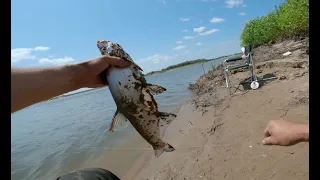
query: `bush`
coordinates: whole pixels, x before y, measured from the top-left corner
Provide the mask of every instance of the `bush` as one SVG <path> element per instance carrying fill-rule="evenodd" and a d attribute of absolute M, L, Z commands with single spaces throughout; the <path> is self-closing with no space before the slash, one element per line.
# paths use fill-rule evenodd
<path fill-rule="evenodd" d="M 308 0 L 287 0 L 277 8 L 276 6 L 276 10 L 263 17 L 259 17 L 255 19 L 248 22 L 245 27 L 241 36 L 242 46 L 252 45 L 255 47 L 266 43 L 273 42 L 277 40 L 282 39 L 298 36 L 308 36 L 309 28 L 309 4 Z"/>

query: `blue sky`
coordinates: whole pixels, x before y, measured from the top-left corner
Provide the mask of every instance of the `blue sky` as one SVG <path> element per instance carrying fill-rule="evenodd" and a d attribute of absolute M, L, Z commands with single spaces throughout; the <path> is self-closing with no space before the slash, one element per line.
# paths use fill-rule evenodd
<path fill-rule="evenodd" d="M 112 0 L 97 0 L 93 1 L 83 0 L 12 0 L 12 29 L 11 62 L 12 66 L 17 67 L 60 65 L 79 62 L 96 57 L 100 55 L 96 45 L 97 40 L 105 39 L 114 41 L 121 44 L 136 62 L 147 72 L 161 69 L 173 64 L 198 58 L 212 58 L 233 53 L 240 52 L 240 35 L 245 23 L 249 20 L 266 14 L 274 9 L 275 5 L 279 5 L 283 1 L 277 0 Z"/>

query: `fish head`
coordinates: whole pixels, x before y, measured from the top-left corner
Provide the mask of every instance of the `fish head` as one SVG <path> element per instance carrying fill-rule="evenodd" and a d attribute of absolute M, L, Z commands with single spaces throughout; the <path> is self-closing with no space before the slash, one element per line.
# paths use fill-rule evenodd
<path fill-rule="evenodd" d="M 121 45 L 117 43 L 107 40 L 98 40 L 97 42 L 97 46 L 102 55 L 108 55 L 118 57 L 126 61 L 128 61 L 134 64 L 135 68 L 142 71 L 142 69 L 135 63 L 134 62 L 128 53 L 126 53 Z"/>
<path fill-rule="evenodd" d="M 112 52 L 112 42 L 107 40 L 98 40 L 97 42 L 97 46 L 102 55 L 107 55 Z"/>
<path fill-rule="evenodd" d="M 126 58 L 128 56 L 126 52 L 123 50 L 122 46 L 117 43 L 109 41 L 110 40 L 98 40 L 97 43 L 98 48 L 102 55 L 109 55 L 118 57 L 122 58 Z"/>

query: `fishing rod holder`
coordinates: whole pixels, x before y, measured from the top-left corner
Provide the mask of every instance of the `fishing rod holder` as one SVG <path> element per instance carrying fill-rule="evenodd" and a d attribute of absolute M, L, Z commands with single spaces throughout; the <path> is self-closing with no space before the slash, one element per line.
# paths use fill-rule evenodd
<path fill-rule="evenodd" d="M 226 85 L 226 86 L 229 91 L 230 95 L 232 94 L 231 90 L 230 75 L 229 76 L 230 70 L 243 69 L 247 69 L 251 72 L 251 76 L 249 80 L 251 89 L 258 89 L 259 87 L 258 79 L 257 79 L 255 71 L 255 66 L 253 60 L 252 53 L 252 49 L 251 45 L 243 48 L 242 49 L 242 56 L 235 56 L 224 60 L 222 64 L 223 64 L 223 72 L 225 77 Z M 227 63 L 239 61 L 241 60 L 245 60 L 244 63 L 239 64 L 227 65 Z M 237 85 L 239 87 L 241 83 Z"/>

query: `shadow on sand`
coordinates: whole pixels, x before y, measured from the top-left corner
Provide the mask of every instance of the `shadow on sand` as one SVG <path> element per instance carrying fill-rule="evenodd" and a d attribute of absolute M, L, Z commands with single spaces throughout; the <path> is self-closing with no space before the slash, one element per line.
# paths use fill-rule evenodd
<path fill-rule="evenodd" d="M 257 77 L 259 84 L 259 88 L 261 88 L 268 83 L 269 83 L 277 79 L 277 76 L 272 73 L 268 73 L 270 74 L 266 74 L 260 77 L 258 75 Z M 252 82 L 250 81 L 251 77 L 250 77 L 248 78 L 247 78 L 243 80 L 239 83 L 239 87 L 240 85 L 243 87 L 243 90 L 251 90 L 250 83 Z M 241 90 L 239 88 L 237 89 Z"/>

